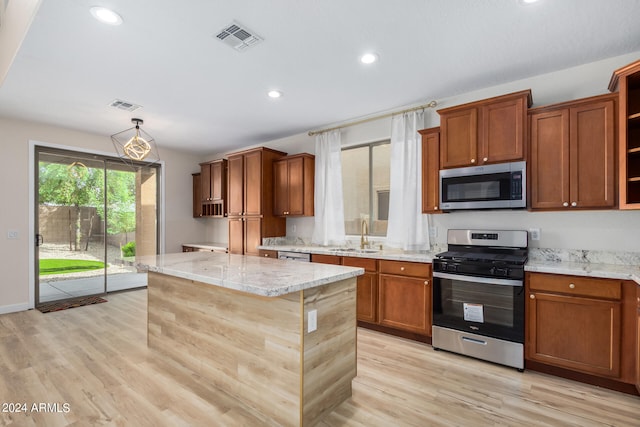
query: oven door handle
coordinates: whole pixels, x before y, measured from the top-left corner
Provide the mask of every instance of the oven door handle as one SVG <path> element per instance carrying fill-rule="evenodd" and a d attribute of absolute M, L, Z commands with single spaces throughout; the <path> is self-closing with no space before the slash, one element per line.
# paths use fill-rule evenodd
<path fill-rule="evenodd" d="M 433 272 L 433 277 L 436 278 L 448 279 L 461 281 L 497 285 L 519 287 L 523 287 L 523 281 L 521 280 L 508 279 L 490 278 L 484 277 L 468 276 L 438 272 Z"/>

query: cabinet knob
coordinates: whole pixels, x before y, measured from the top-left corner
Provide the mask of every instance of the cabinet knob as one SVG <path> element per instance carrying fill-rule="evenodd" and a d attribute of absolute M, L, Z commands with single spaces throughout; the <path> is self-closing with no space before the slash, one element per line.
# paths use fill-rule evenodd
<path fill-rule="evenodd" d="M 572 208 L 573 207 L 576 207 L 577 205 L 577 201 L 576 203 L 575 201 L 571 203 Z"/>
<path fill-rule="evenodd" d="M 268 257 L 269 255 L 268 254 L 264 254 L 264 257 Z"/>
<path fill-rule="evenodd" d="M 568 202 L 564 202 L 563 205 L 565 207 L 569 206 Z"/>
<path fill-rule="evenodd" d="M 403 271 L 405 270 L 405 267 L 401 267 L 400 270 Z"/>
<path fill-rule="evenodd" d="M 434 210 L 438 210 L 438 206 L 434 206 Z"/>
<path fill-rule="evenodd" d="M 471 159 L 471 163 L 475 163 L 477 161 L 474 159 L 475 158 Z"/>
<path fill-rule="evenodd" d="M 484 157 L 483 160 L 484 162 L 488 161 L 488 157 Z"/>
<path fill-rule="evenodd" d="M 530 294 L 530 299 L 535 299 L 535 295 L 534 294 Z"/>
<path fill-rule="evenodd" d="M 571 283 L 570 285 L 569 283 L 569 288 L 572 289 L 576 288 L 575 287 L 575 284 Z"/>
<path fill-rule="evenodd" d="M 429 280 L 425 280 L 424 283 L 426 285 L 430 284 L 429 283 Z"/>

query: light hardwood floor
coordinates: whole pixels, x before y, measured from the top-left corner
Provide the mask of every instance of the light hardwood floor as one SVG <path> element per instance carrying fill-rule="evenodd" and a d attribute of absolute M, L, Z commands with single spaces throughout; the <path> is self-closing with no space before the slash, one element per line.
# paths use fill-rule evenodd
<path fill-rule="evenodd" d="M 196 375 L 146 348 L 146 290 L 140 290 L 108 296 L 108 303 L 45 314 L 35 311 L 0 315 L 0 405 L 0 425 L 21 426 L 77 426 L 100 425 L 129 426 L 259 426 L 266 425 L 247 409 L 223 393 L 200 381 Z M 640 398 L 528 371 L 520 373 L 513 369 L 434 350 L 427 345 L 361 329 L 358 333 L 358 375 L 353 383 L 353 396 L 320 423 L 322 427 L 351 426 L 580 426 L 640 426 Z M 31 411 L 33 403 L 60 404 L 47 409 L 61 412 Z M 27 405 L 27 413 L 5 412 L 11 404 Z"/>

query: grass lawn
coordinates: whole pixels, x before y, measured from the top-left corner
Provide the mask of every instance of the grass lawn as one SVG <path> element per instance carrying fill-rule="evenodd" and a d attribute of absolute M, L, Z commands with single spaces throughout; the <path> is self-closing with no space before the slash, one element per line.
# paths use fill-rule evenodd
<path fill-rule="evenodd" d="M 41 259 L 39 262 L 40 276 L 47 275 L 81 272 L 105 268 L 105 263 L 99 261 L 66 259 Z"/>

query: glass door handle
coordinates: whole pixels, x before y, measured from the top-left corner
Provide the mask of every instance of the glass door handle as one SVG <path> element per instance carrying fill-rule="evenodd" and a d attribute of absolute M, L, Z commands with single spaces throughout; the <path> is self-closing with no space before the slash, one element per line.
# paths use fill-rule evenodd
<path fill-rule="evenodd" d="M 43 236 L 40 234 L 36 234 L 35 239 L 35 245 L 37 246 L 41 246 L 44 242 Z"/>

